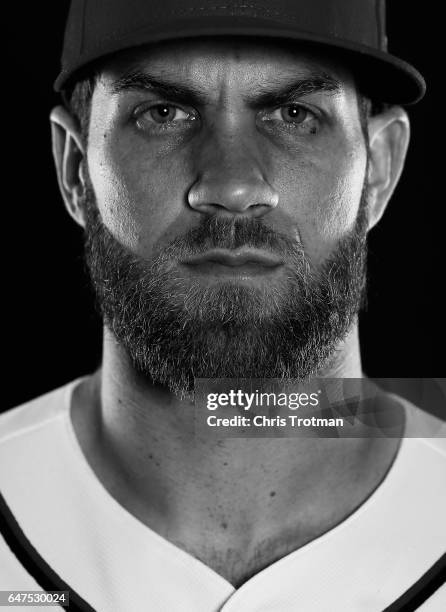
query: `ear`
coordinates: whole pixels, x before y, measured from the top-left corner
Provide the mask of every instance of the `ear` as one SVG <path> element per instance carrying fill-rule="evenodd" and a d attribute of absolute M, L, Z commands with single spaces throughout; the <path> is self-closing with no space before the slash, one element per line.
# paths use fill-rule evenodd
<path fill-rule="evenodd" d="M 384 212 L 402 173 L 410 137 L 410 126 L 407 114 L 401 107 L 394 106 L 375 116 L 369 118 L 368 124 L 370 152 L 368 175 L 369 197 L 369 230 L 376 225 Z"/>
<path fill-rule="evenodd" d="M 67 209 L 69 213 L 80 226 L 85 227 L 84 210 L 82 204 L 85 193 L 85 182 L 81 163 L 85 160 L 85 153 L 78 124 L 71 114 L 62 106 L 57 106 L 52 110 L 50 117 L 52 136 L 52 148 L 60 191 L 62 195 Z"/>

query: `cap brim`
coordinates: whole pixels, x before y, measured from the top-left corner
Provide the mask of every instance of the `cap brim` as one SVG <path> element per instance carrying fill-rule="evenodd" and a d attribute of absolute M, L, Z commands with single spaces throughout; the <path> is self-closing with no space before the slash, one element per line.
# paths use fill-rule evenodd
<path fill-rule="evenodd" d="M 401 59 L 386 52 L 364 45 L 331 37 L 318 36 L 312 33 L 284 27 L 276 22 L 263 19 L 243 16 L 228 16 L 210 17 L 204 16 L 200 18 L 172 20 L 165 24 L 144 27 L 123 36 L 110 37 L 105 41 L 100 41 L 85 54 L 80 56 L 68 66 L 64 67 L 54 83 L 55 91 L 61 91 L 69 85 L 79 69 L 83 69 L 93 62 L 123 50 L 163 41 L 206 36 L 241 36 L 275 38 L 317 45 L 323 48 L 336 49 L 354 71 L 364 93 L 381 102 L 406 105 L 418 102 L 425 95 L 426 85 L 421 74 L 411 65 Z"/>

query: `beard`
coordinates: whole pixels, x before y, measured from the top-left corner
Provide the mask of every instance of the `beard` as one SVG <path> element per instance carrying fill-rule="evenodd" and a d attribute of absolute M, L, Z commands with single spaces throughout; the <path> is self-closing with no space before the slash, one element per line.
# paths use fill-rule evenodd
<path fill-rule="evenodd" d="M 332 253 L 318 269 L 313 269 L 301 245 L 268 227 L 263 218 L 225 218 L 203 215 L 199 224 L 154 253 L 150 261 L 139 257 L 120 244 L 102 223 L 88 175 L 84 204 L 86 213 L 85 258 L 98 306 L 105 324 L 125 351 L 135 372 L 148 384 L 162 386 L 182 398 L 193 397 L 195 378 L 267 378 L 303 380 L 315 374 L 330 362 L 355 321 L 364 297 L 366 273 L 367 190 L 364 188 L 354 230 L 339 242 Z M 286 262 L 288 274 L 278 282 L 260 287 L 254 287 L 227 280 L 205 286 L 198 281 L 183 278 L 176 264 L 185 258 L 214 248 L 235 249 L 241 247 L 256 247 L 280 256 Z"/>

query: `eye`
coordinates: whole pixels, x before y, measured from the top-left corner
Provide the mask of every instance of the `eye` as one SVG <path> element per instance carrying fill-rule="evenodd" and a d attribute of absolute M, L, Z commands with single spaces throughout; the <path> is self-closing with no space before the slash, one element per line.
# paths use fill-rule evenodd
<path fill-rule="evenodd" d="M 321 112 L 316 109 L 314 111 L 301 103 L 291 102 L 260 115 L 261 119 L 269 129 L 282 131 L 291 134 L 313 135 L 317 134 L 323 125 L 323 120 Z"/>
<path fill-rule="evenodd" d="M 283 106 L 275 110 L 271 115 L 272 119 L 277 119 L 282 120 L 288 123 L 299 124 L 307 123 L 309 121 L 315 119 L 315 115 L 305 107 L 294 103 Z"/>
<path fill-rule="evenodd" d="M 167 123 L 176 120 L 188 119 L 189 115 L 185 112 L 176 106 L 165 104 L 159 104 L 154 106 L 153 106 L 146 111 L 145 115 L 149 115 L 156 123 Z"/>
<path fill-rule="evenodd" d="M 196 119 L 195 115 L 180 108 L 172 104 L 164 103 L 159 103 L 151 106 L 145 106 L 136 110 L 135 114 L 136 118 L 136 122 L 139 128 L 144 129 L 158 130 L 163 129 L 185 127 L 191 121 Z"/>

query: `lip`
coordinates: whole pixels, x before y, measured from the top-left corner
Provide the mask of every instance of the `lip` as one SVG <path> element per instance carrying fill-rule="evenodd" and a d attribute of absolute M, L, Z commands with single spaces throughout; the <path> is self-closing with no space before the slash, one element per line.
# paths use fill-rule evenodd
<path fill-rule="evenodd" d="M 235 268 L 252 267 L 275 268 L 281 266 L 284 262 L 279 258 L 268 252 L 255 249 L 248 249 L 243 249 L 232 250 L 222 249 L 214 249 L 198 254 L 180 262 L 190 266 L 208 266 L 214 264 Z"/>

